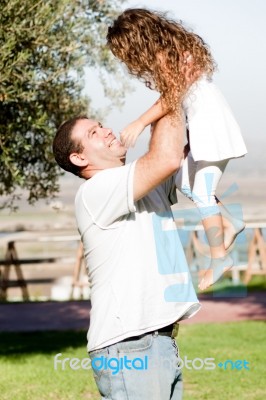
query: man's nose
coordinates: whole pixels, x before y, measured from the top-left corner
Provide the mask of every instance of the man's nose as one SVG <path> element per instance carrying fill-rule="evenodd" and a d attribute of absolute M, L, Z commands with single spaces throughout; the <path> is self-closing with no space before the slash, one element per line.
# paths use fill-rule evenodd
<path fill-rule="evenodd" d="M 112 134 L 112 129 L 109 128 L 99 127 L 97 131 L 98 137 L 104 138 L 108 138 L 109 135 Z"/>
<path fill-rule="evenodd" d="M 104 137 L 108 137 L 111 133 L 112 135 L 112 129 L 108 128 L 103 128 L 103 133 Z"/>

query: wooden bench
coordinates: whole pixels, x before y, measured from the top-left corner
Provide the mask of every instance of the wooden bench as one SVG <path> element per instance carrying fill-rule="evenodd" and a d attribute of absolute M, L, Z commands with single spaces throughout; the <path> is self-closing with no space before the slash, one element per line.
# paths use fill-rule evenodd
<path fill-rule="evenodd" d="M 6 240 L 5 244 L 6 248 L 6 254 L 4 259 L 0 260 L 0 299 L 7 300 L 7 291 L 9 287 L 19 286 L 22 291 L 23 300 L 29 300 L 29 296 L 27 283 L 32 283 L 36 284 L 48 282 L 48 278 L 32 280 L 25 280 L 23 275 L 22 266 L 44 263 L 54 263 L 59 261 L 61 257 L 47 257 L 19 258 L 16 249 L 16 242 L 36 241 L 41 242 L 51 242 L 62 241 L 64 242 L 75 241 L 79 244 L 76 252 L 75 263 L 73 269 L 71 298 L 76 287 L 83 287 L 85 284 L 80 279 L 82 267 L 84 263 L 83 248 L 78 235 L 68 236 L 28 236 L 20 235 L 11 240 Z M 262 230 L 266 227 L 266 223 L 263 222 L 247 223 L 245 227 L 253 230 L 252 237 L 247 246 L 247 263 L 238 263 L 233 267 L 231 271 L 233 282 L 239 283 L 240 277 L 240 272 L 244 270 L 244 283 L 247 284 L 254 275 L 262 275 L 266 276 L 266 245 Z M 204 230 L 201 225 L 195 226 L 178 226 L 177 222 L 177 228 L 189 231 L 189 243 L 186 249 L 186 255 L 189 266 L 193 264 L 199 265 L 199 257 L 208 247 L 207 245 L 203 250 L 203 246 L 199 238 L 199 232 Z M 15 269 L 17 280 L 9 280 L 11 266 Z M 1 272 L 1 265 L 2 267 L 2 275 Z"/>
<path fill-rule="evenodd" d="M 246 285 L 254 275 L 266 275 L 266 245 L 262 230 L 266 228 L 266 223 L 255 223 L 251 224 L 246 224 L 253 229 L 253 234 L 252 239 L 249 245 L 248 252 L 248 262 L 244 281 Z"/>
<path fill-rule="evenodd" d="M 55 280 L 52 278 L 25 279 L 24 276 L 22 267 L 29 265 L 38 264 L 56 263 L 64 259 L 61 257 L 43 257 L 21 258 L 18 255 L 16 247 L 16 242 L 58 242 L 60 241 L 65 242 L 74 241 L 79 242 L 81 238 L 77 235 L 71 236 L 39 236 L 21 235 L 12 240 L 8 240 L 6 243 L 6 251 L 5 258 L 0 261 L 0 300 L 7 300 L 7 294 L 8 288 L 15 287 L 19 287 L 21 288 L 23 300 L 29 300 L 30 298 L 27 284 L 35 284 L 50 283 Z M 71 297 L 76 286 L 84 286 L 84 283 L 80 282 L 81 267 L 83 258 L 83 250 L 80 244 L 77 251 L 76 262 L 74 266 Z M 10 277 L 11 268 L 14 268 L 17 280 L 11 280 Z"/>

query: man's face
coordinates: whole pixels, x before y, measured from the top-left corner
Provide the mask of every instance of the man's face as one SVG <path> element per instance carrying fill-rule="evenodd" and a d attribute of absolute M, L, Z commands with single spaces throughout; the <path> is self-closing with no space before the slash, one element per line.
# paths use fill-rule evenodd
<path fill-rule="evenodd" d="M 124 164 L 127 150 L 114 135 L 111 129 L 102 127 L 100 123 L 94 120 L 86 119 L 80 119 L 76 124 L 72 131 L 72 139 L 80 142 L 83 148 L 83 150 L 80 156 L 85 164 L 82 166 L 94 173 L 100 170 L 120 166 Z"/>

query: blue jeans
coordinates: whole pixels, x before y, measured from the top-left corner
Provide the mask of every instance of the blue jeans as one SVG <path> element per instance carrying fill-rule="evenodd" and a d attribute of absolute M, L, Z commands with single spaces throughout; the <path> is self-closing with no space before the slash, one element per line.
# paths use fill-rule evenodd
<path fill-rule="evenodd" d="M 175 340 L 168 336 L 160 336 L 156 331 L 145 335 L 139 339 L 119 342 L 115 344 L 102 349 L 93 351 L 89 353 L 91 360 L 91 366 L 94 373 L 94 377 L 102 399 L 123 400 L 182 400 L 182 377 L 181 370 L 178 363 L 178 349 Z"/>

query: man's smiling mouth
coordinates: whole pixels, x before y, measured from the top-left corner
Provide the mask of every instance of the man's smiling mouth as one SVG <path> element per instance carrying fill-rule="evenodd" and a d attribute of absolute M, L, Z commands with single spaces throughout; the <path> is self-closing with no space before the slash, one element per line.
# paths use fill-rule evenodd
<path fill-rule="evenodd" d="M 113 138 L 115 139 L 112 139 L 109 145 L 110 148 L 114 143 L 118 141 L 117 138 Z"/>

